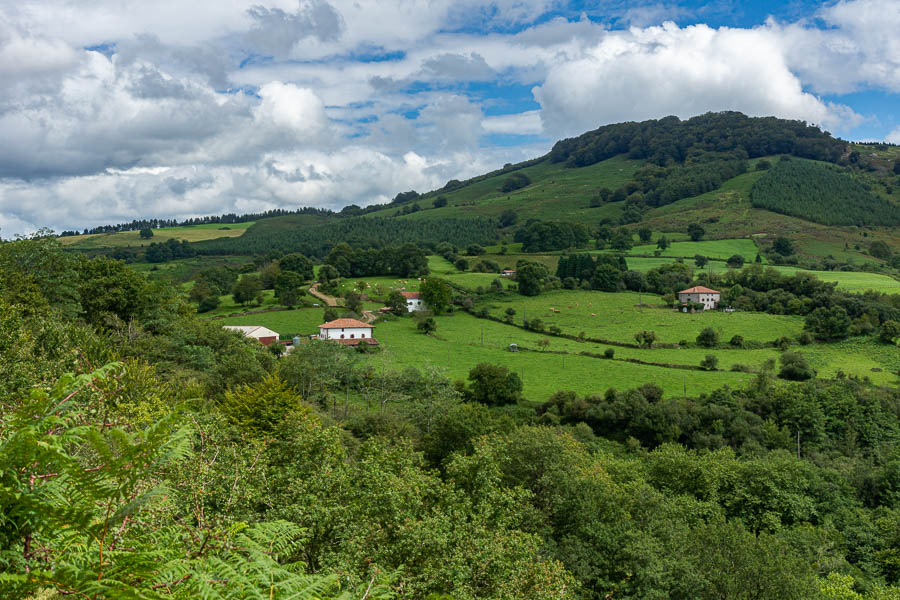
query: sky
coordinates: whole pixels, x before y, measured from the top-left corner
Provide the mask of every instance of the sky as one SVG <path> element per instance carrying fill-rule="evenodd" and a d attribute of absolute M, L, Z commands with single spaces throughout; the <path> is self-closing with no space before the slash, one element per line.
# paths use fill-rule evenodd
<path fill-rule="evenodd" d="M 386 202 L 404 190 L 424 191 L 548 152 L 554 141 L 611 123 L 728 110 L 807 121 L 848 140 L 900 142 L 900 0 L 777 1 L 465 0 L 0 0 L 0 236 L 6 239 L 44 227 L 60 231 L 147 218 L 176 218 L 312 206 L 330 208 Z"/>

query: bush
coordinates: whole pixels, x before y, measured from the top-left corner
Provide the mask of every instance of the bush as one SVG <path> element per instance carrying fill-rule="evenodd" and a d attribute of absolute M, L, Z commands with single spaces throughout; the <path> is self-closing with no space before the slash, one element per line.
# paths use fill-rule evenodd
<path fill-rule="evenodd" d="M 696 342 L 699 346 L 706 347 L 713 347 L 717 345 L 719 340 L 719 334 L 711 326 L 703 329 L 697 337 Z"/>
<path fill-rule="evenodd" d="M 800 381 L 807 380 L 814 377 L 815 373 L 809 365 L 806 359 L 801 353 L 787 351 L 782 354 L 780 359 L 782 365 L 778 376 L 781 378 L 794 381 Z"/>
<path fill-rule="evenodd" d="M 469 264 L 468 260 L 464 258 L 458 258 L 454 264 L 455 268 L 460 271 L 464 271 L 468 270 Z"/>
<path fill-rule="evenodd" d="M 615 354 L 615 350 L 612 348 L 607 348 L 604 352 L 603 356 L 607 359 L 613 359 Z"/>
<path fill-rule="evenodd" d="M 739 335 L 734 335 L 729 342 L 730 345 L 738 348 L 743 347 L 744 343 L 744 338 Z"/>
<path fill-rule="evenodd" d="M 427 317 L 417 323 L 417 329 L 423 333 L 427 335 L 432 333 L 436 330 L 437 326 L 436 320 L 432 317 Z"/>
<path fill-rule="evenodd" d="M 708 354 L 700 363 L 701 368 L 708 371 L 717 370 L 718 362 L 718 357 L 713 354 Z"/>
<path fill-rule="evenodd" d="M 743 256 L 736 254 L 728 258 L 726 263 L 727 267 L 732 268 L 739 268 L 743 267 L 745 260 Z"/>
<path fill-rule="evenodd" d="M 526 174 L 519 172 L 520 173 L 515 173 L 506 178 L 503 183 L 501 189 L 502 192 L 507 193 L 525 187 L 531 183 L 530 179 Z"/>

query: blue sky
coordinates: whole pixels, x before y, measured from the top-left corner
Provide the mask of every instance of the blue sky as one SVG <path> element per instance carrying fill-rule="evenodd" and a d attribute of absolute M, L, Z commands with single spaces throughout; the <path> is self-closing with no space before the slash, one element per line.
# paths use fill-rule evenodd
<path fill-rule="evenodd" d="M 0 187 L 0 235 L 7 237 L 46 226 L 61 230 L 144 217 L 171 218 L 305 206 L 339 207 L 385 201 L 407 189 L 425 190 L 547 152 L 555 140 L 614 122 L 727 110 L 805 120 L 846 139 L 900 142 L 900 0 L 749 2 L 493 0 L 251 0 L 246 2 L 98 0 L 89 4 L 57 0 L 0 0 Z"/>

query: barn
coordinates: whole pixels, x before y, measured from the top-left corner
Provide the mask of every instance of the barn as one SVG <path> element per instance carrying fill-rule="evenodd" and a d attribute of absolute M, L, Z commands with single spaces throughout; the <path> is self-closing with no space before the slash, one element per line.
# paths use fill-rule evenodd
<path fill-rule="evenodd" d="M 279 334 L 272 330 L 262 326 L 258 326 L 250 325 L 246 326 L 236 325 L 227 325 L 222 328 L 241 333 L 245 336 L 255 339 L 266 346 L 277 343 L 279 339 Z"/>

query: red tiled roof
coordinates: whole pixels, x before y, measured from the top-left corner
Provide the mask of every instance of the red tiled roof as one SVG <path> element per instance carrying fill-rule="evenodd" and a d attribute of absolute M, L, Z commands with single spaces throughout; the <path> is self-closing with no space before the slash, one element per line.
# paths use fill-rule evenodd
<path fill-rule="evenodd" d="M 421 298 L 421 292 L 401 292 L 401 295 L 409 299 L 416 299 Z"/>
<path fill-rule="evenodd" d="M 366 342 L 367 344 L 375 346 L 380 343 L 374 338 L 356 338 L 354 339 L 330 339 L 325 341 L 332 341 L 340 343 L 344 345 L 351 346 L 357 346 L 362 342 Z"/>
<path fill-rule="evenodd" d="M 702 286 L 696 286 L 677 292 L 680 294 L 687 294 L 706 293 L 721 294 L 721 292 Z"/>
<path fill-rule="evenodd" d="M 332 329 L 355 328 L 365 328 L 374 329 L 373 325 L 354 319 L 342 318 L 317 326 L 321 329 Z"/>

